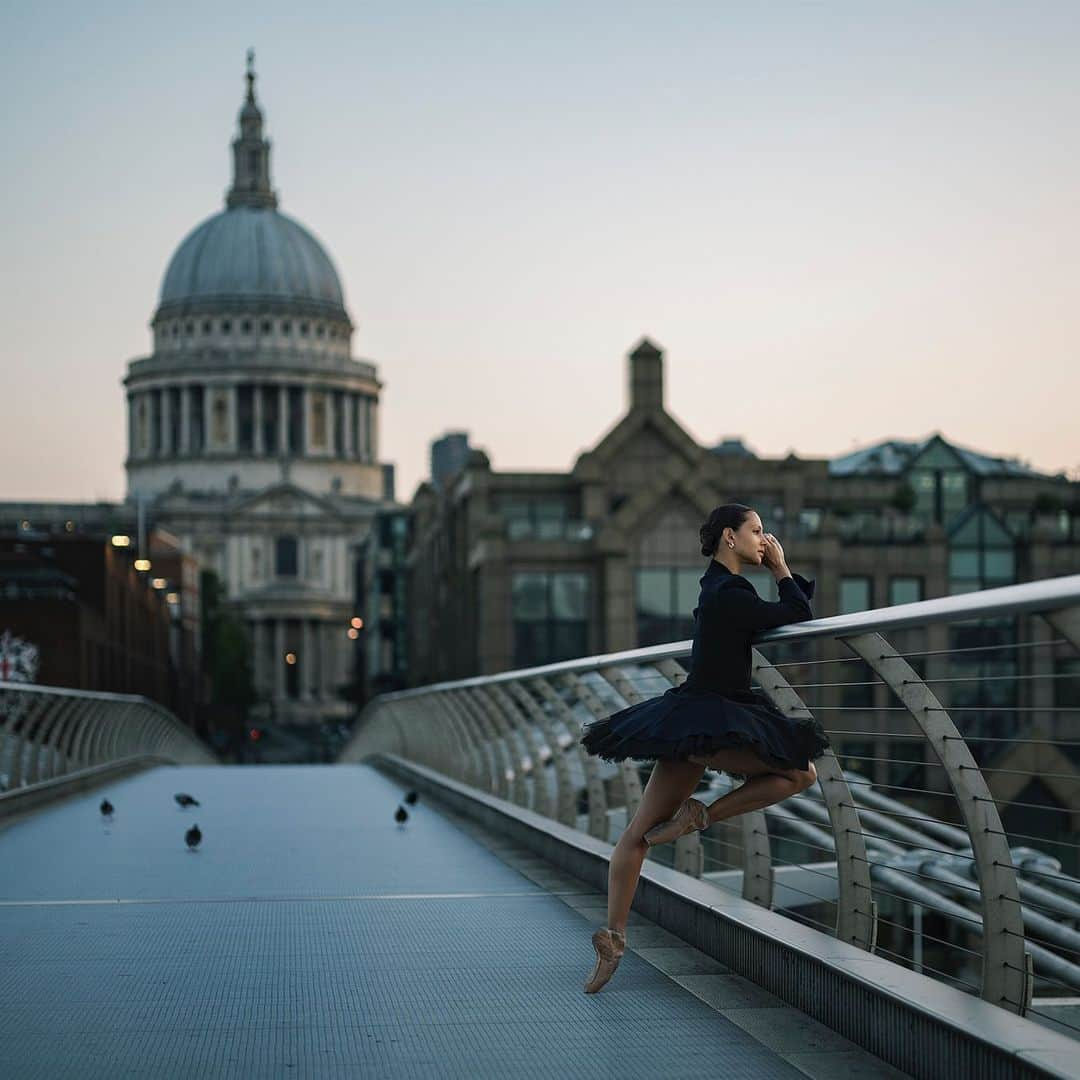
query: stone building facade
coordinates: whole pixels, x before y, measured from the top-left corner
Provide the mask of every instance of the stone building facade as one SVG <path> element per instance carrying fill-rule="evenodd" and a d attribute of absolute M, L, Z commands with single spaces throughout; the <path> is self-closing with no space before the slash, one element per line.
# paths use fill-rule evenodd
<path fill-rule="evenodd" d="M 711 448 L 698 444 L 663 407 L 663 353 L 645 340 L 629 356 L 630 409 L 567 473 L 497 473 L 483 452 L 473 449 L 461 471 L 440 485 L 422 483 L 411 505 L 410 568 L 413 624 L 409 681 L 414 685 L 679 639 L 692 633 L 690 616 L 704 564 L 696 538 L 701 520 L 719 503 L 736 500 L 752 506 L 782 542 L 792 567 L 817 580 L 815 611 L 824 616 L 1076 572 L 1080 567 L 1080 484 L 1035 471 L 1015 460 L 996 458 L 951 445 L 941 434 L 912 444 L 890 441 L 837 459 L 759 458 L 734 438 Z M 770 573 L 762 570 L 746 572 L 764 596 L 775 593 Z"/>
<path fill-rule="evenodd" d="M 735 438 L 710 448 L 697 443 L 663 407 L 663 353 L 645 340 L 629 356 L 630 407 L 624 416 L 565 473 L 498 473 L 483 452 L 473 448 L 457 475 L 420 486 L 410 506 L 409 590 L 410 600 L 409 682 L 420 685 L 689 638 L 704 558 L 700 554 L 697 528 L 714 506 L 731 500 L 751 505 L 780 539 L 792 568 L 817 581 L 814 609 L 821 617 L 1080 572 L 1080 483 L 951 444 L 940 434 L 915 442 L 888 441 L 836 459 L 759 458 Z M 1074 775 L 1079 765 L 1071 706 L 1080 706 L 1080 658 L 1040 619 L 1024 617 L 908 630 L 889 636 L 959 718 L 980 762 L 995 762 L 992 789 L 1007 804 L 1008 828 L 1030 835 L 1057 835 L 1062 827 L 1061 806 L 1080 812 Z M 926 742 L 902 721 L 887 690 L 861 661 L 837 643 L 817 641 L 768 650 L 832 734 L 843 764 L 906 792 L 943 790 L 941 772 L 926 756 Z M 771 573 L 752 569 L 743 573 L 766 599 L 776 595 Z M 945 797 L 921 802 L 931 812 L 949 814 Z"/>

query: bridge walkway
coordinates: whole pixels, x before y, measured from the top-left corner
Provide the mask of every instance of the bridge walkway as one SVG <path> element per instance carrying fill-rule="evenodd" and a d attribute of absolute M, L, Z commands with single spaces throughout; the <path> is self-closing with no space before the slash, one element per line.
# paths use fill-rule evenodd
<path fill-rule="evenodd" d="M 138 1077 L 310 1077 L 673 1078 L 902 1077 L 901 1073 L 637 915 L 631 916 L 630 949 L 612 983 L 597 996 L 581 993 L 593 960 L 588 934 L 605 919 L 603 895 L 522 850 L 421 799 L 400 827 L 393 817 L 403 791 L 392 780 L 367 765 L 154 768 L 13 821 L 0 831 L 0 1073 L 23 1079 Z M 188 851 L 183 833 L 196 822 L 204 834 L 197 851 Z M 179 809 L 172 796 L 184 790 L 200 800 L 199 808 Z M 116 806 L 110 823 L 97 810 L 103 795 Z"/>

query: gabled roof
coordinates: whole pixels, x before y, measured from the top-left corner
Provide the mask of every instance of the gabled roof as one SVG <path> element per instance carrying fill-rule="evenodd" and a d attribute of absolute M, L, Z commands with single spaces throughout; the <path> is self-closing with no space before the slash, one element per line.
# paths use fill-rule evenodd
<path fill-rule="evenodd" d="M 919 456 L 936 444 L 949 450 L 972 472 L 979 475 L 1014 476 L 1046 478 L 1051 475 L 1033 469 L 1016 458 L 996 457 L 959 446 L 946 440 L 939 432 L 919 441 L 887 440 L 830 460 L 828 473 L 832 476 L 864 475 L 873 476 L 894 476 L 904 474 Z"/>

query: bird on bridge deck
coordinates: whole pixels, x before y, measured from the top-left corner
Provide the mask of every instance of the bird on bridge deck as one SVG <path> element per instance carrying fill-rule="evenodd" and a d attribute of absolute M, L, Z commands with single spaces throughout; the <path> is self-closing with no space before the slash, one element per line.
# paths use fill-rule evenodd
<path fill-rule="evenodd" d="M 198 845 L 203 837 L 197 823 L 187 830 L 185 836 L 185 840 L 189 849 L 194 850 Z"/>
<path fill-rule="evenodd" d="M 409 817 L 408 813 L 403 806 L 399 805 L 395 813 L 395 821 L 401 826 L 403 826 Z"/>
<path fill-rule="evenodd" d="M 103 799 L 99 808 L 102 815 L 107 818 L 111 818 L 114 811 L 114 807 L 108 799 Z"/>
<path fill-rule="evenodd" d="M 414 790 L 410 790 L 404 797 L 404 801 L 411 806 L 416 804 L 418 800 L 418 793 Z"/>
<path fill-rule="evenodd" d="M 173 796 L 181 808 L 187 808 L 191 806 L 200 806 L 200 803 L 190 795 L 185 793 L 178 793 Z"/>

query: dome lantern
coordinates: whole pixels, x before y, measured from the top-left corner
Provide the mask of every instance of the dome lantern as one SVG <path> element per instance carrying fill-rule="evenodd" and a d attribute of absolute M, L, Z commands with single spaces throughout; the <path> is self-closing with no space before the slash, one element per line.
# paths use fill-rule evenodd
<path fill-rule="evenodd" d="M 232 143 L 234 162 L 233 185 L 227 195 L 226 204 L 230 209 L 236 207 L 277 208 L 277 198 L 270 186 L 269 172 L 270 142 L 262 136 L 262 113 L 255 100 L 254 87 L 255 78 L 253 49 L 249 49 L 247 55 L 247 94 L 239 115 L 240 135 Z"/>

